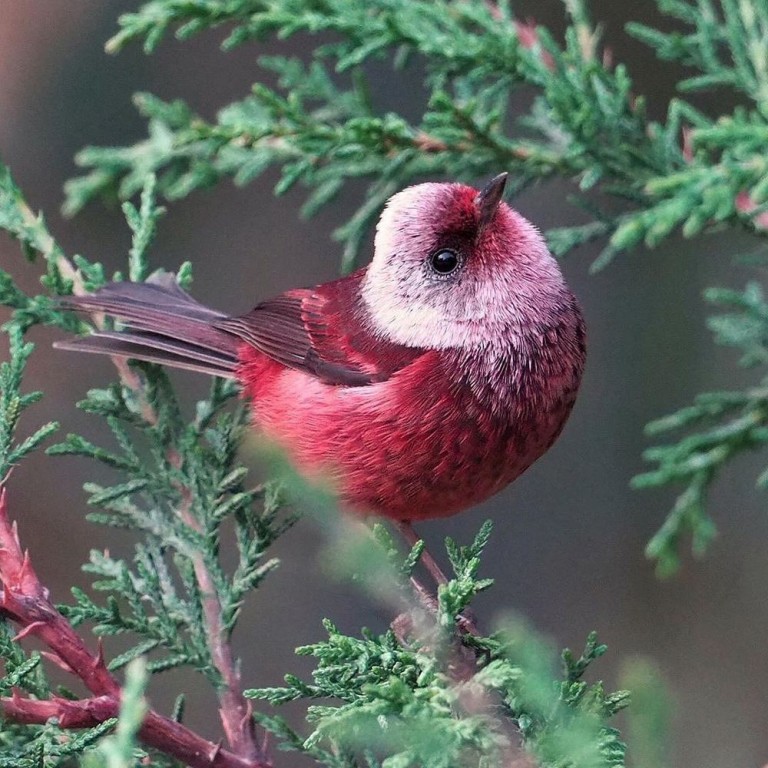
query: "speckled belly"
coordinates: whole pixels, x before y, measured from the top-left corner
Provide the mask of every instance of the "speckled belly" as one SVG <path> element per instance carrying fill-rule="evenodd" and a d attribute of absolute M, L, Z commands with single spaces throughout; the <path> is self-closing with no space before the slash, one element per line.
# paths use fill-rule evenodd
<path fill-rule="evenodd" d="M 373 513 L 396 519 L 419 519 L 452 515 L 491 496 L 511 482 L 540 457 L 558 436 L 574 399 L 562 396 L 532 408 L 530 402 L 516 403 L 513 392 L 501 408 L 490 409 L 470 389 L 452 380 L 431 352 L 384 382 L 362 387 L 331 386 L 299 371 L 286 369 L 263 358 L 250 364 L 247 377 L 256 423 L 267 437 L 283 447 L 302 472 L 311 477 L 330 477 L 346 507 L 361 513 Z"/>

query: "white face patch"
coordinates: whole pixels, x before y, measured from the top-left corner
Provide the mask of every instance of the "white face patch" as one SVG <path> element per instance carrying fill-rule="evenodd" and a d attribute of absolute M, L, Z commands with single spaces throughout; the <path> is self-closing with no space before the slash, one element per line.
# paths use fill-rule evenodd
<path fill-rule="evenodd" d="M 567 292 L 561 273 L 538 231 L 526 220 L 502 202 L 493 224 L 495 248 L 498 256 L 481 264 L 468 263 L 456 279 L 442 279 L 432 274 L 426 260 L 438 243 L 441 225 L 455 200 L 457 185 L 428 183 L 407 188 L 390 199 L 377 225 L 374 256 L 363 281 L 362 294 L 373 331 L 389 340 L 406 346 L 435 349 L 516 346 L 526 325 L 544 320 L 547 308 L 557 304 Z"/>

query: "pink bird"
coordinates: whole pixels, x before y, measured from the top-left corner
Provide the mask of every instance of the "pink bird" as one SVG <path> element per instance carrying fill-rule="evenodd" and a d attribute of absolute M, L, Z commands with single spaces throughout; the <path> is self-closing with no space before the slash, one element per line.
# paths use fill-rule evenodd
<path fill-rule="evenodd" d="M 311 288 L 290 290 L 235 318 L 200 305 L 171 280 L 158 284 L 111 283 L 92 295 L 66 299 L 68 307 L 106 313 L 124 321 L 123 330 L 97 333 L 63 343 L 58 347 L 129 357 L 236 379 L 251 402 L 255 429 L 285 449 L 301 472 L 311 478 L 331 478 L 345 508 L 405 522 L 455 514 L 493 495 L 518 477 L 554 443 L 573 407 L 585 363 L 585 329 L 580 308 L 537 229 L 501 200 L 508 174 L 498 175 L 480 191 L 458 183 L 424 183 L 404 189 L 389 200 L 378 223 L 372 263 L 348 276 Z"/>

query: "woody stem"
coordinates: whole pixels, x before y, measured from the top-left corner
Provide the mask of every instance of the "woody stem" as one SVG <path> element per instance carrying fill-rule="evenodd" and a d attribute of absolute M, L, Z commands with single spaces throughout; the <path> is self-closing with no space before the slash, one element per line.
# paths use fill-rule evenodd
<path fill-rule="evenodd" d="M 24 698 L 17 693 L 10 697 L 0 698 L 0 710 L 10 721 L 43 723 L 55 716 L 62 726 L 76 728 L 88 727 L 115 716 L 119 708 L 121 688 L 118 681 L 107 668 L 100 645 L 96 654 L 87 648 L 83 640 L 50 600 L 48 591 L 38 579 L 27 553 L 21 547 L 15 523 L 11 523 L 7 511 L 7 495 L 4 487 L 0 487 L 0 611 L 11 621 L 21 627 L 16 641 L 28 636 L 35 636 L 50 650 L 49 657 L 61 667 L 81 680 L 94 697 L 74 702 L 53 697 L 46 701 Z M 194 768 L 270 768 L 269 762 L 260 758 L 242 756 L 208 741 L 178 722 L 149 710 L 138 734 L 144 743 Z"/>

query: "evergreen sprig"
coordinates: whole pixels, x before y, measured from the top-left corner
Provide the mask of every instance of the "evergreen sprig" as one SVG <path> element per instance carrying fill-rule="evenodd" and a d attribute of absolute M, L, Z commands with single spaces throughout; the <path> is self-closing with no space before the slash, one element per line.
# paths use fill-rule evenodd
<path fill-rule="evenodd" d="M 227 635 L 233 630 L 244 599 L 278 563 L 268 555 L 269 547 L 293 520 L 280 517 L 280 505 L 266 488 L 249 488 L 245 483 L 246 470 L 236 463 L 236 452 L 246 419 L 245 409 L 225 410 L 237 391 L 230 382 L 214 381 L 209 399 L 198 403 L 196 419 L 185 423 L 164 372 L 155 366 L 142 366 L 148 401 L 155 419 L 147 422 L 141 405 L 126 400 L 124 389 L 118 386 L 92 391 L 79 407 L 106 418 L 120 449 L 108 452 L 75 435 L 48 450 L 51 455 L 72 454 L 91 457 L 122 473 L 117 484 L 108 487 L 86 484 L 90 504 L 99 509 L 88 517 L 95 522 L 142 532 L 132 565 L 95 550 L 85 570 L 98 577 L 93 587 L 112 596 L 102 608 L 81 592 L 76 593 L 77 604 L 62 609 L 73 622 L 95 621 L 95 632 L 105 635 L 130 633 L 143 639 L 135 648 L 112 662 L 114 668 L 154 649 L 162 652 L 149 667 L 154 671 L 184 664 L 196 667 L 218 685 L 220 676 L 213 663 L 195 561 L 202 556 L 217 591 L 223 630 Z M 225 572 L 218 556 L 226 523 L 232 522 L 239 560 L 231 573 Z"/>
<path fill-rule="evenodd" d="M 100 461 L 117 473 L 115 484 L 104 487 L 87 484 L 94 521 L 133 530 L 139 534 L 132 565 L 105 552 L 94 552 L 86 569 L 97 576 L 94 589 L 108 594 L 104 604 L 82 591 L 75 591 L 76 604 L 59 608 L 77 626 L 89 621 L 98 635 L 128 634 L 134 644 L 108 664 L 115 671 L 140 656 L 151 655 L 150 670 L 156 672 L 183 664 L 203 672 L 220 698 L 223 726 L 242 749 L 258 754 L 254 731 L 239 686 L 239 669 L 228 644 L 244 601 L 278 563 L 266 551 L 294 519 L 283 514 L 280 500 L 268 487 L 250 488 L 236 455 L 247 414 L 246 406 L 231 407 L 238 390 L 231 382 L 215 381 L 209 398 L 198 403 L 192 420 L 185 419 L 169 379 L 158 366 L 130 364 L 117 360 L 120 383 L 89 392 L 81 407 L 108 422 L 116 447 L 103 449 L 82 436 L 71 435 L 48 451 L 49 455 L 76 454 Z M 109 680 L 92 702 L 70 707 L 54 698 L 39 705 L 11 697 L 0 706 L 36 726 L 13 728 L 14 737 L 8 751 L 23 766 L 28 757 L 43 765 L 60 765 L 65 756 L 80 754 L 114 724 L 109 717 L 73 736 L 63 730 L 70 709 L 79 726 L 111 708 Z M 21 412 L 40 397 L 40 393 L 20 394 L 22 372 L 33 345 L 23 342 L 22 331 L 31 324 L 63 325 L 54 296 L 43 296 L 52 312 L 26 316 L 27 324 L 14 317 L 8 327 L 11 359 L 0 367 L 0 477 L 4 480 L 10 468 L 40 444 L 57 426 L 51 423 L 18 444 L 13 438 Z M 69 259 L 30 210 L 4 167 L 1 178 L 7 193 L 0 200 L 4 225 L 25 245 L 44 256 L 52 279 L 43 284 L 53 295 L 92 290 L 104 282 L 103 268 L 80 258 Z M 151 275 L 147 251 L 162 211 L 155 203 L 153 177 L 146 179 L 138 208 L 128 203 L 123 207 L 134 237 L 128 257 L 128 275 L 139 280 Z M 6 560 L 4 589 L 25 589 L 24 568 Z M 220 555 L 225 536 L 232 536 L 239 556 L 231 571 L 224 568 Z M 12 653 L 6 665 L 6 682 L 14 687 L 32 670 L 14 663 Z M 17 289 L 11 295 L 15 310 L 28 308 Z M 63 721 L 43 724 L 58 707 Z M 188 284 L 192 274 L 185 264 L 178 278 Z M 36 628 L 33 621 L 18 637 Z M 150 743 L 164 743 L 162 734 Z"/>
<path fill-rule="evenodd" d="M 270 3 L 236 2 L 216 6 L 159 0 L 121 18 L 122 29 L 111 45 L 113 49 L 140 37 L 151 51 L 166 31 L 175 27 L 181 38 L 224 23 L 234 23 L 224 49 L 251 39 L 334 32 L 339 41 L 317 47 L 308 68 L 287 57 L 261 57 L 260 64 L 279 73 L 278 90 L 257 83 L 251 96 L 222 110 L 215 125 L 202 121 L 182 102 L 162 103 L 145 93 L 137 97 L 137 106 L 151 122 L 147 139 L 129 148 L 84 149 L 77 161 L 92 171 L 68 185 L 67 209 L 73 212 L 102 192 L 131 195 L 145 172 L 158 172 L 161 191 L 172 199 L 229 175 L 246 184 L 272 164 L 282 167 L 278 195 L 299 182 L 313 189 L 304 211 L 310 214 L 333 197 L 348 177 L 366 177 L 370 184 L 366 202 L 337 234 L 345 243 L 344 265 L 348 268 L 385 198 L 416 178 L 440 176 L 469 179 L 511 169 L 517 191 L 535 180 L 561 175 L 577 178 L 583 191 L 600 184 L 622 200 L 646 199 L 642 182 L 686 165 L 678 137 L 682 123 L 693 110 L 675 101 L 666 127 L 649 122 L 625 68 L 604 66 L 597 55 L 597 36 L 580 1 L 567 4 L 574 22 L 562 46 L 545 30 L 516 23 L 508 3 L 377 0 L 373 3 L 332 0 L 309 4 L 295 0 Z M 417 57 L 425 64 L 427 94 L 422 119 L 416 123 L 376 108 L 366 86 L 366 61 L 383 56 L 402 69 Z M 552 237 L 558 251 L 616 229 L 626 218 L 601 214 L 600 226 L 557 231 Z M 514 130 L 508 124 L 509 99 L 516 90 L 533 86 L 540 93 Z"/>
<path fill-rule="evenodd" d="M 27 654 L 14 640 L 14 633 L 7 621 L 3 620 L 0 624 L 0 660 L 2 658 L 3 674 L 0 678 L 0 695 L 10 695 L 15 687 L 41 698 L 50 694 L 50 686 L 44 675 L 40 664 L 41 660 L 39 653 Z"/>
<path fill-rule="evenodd" d="M 17 726 L 11 727 L 6 734 L 4 726 L 0 740 L 6 738 L 9 743 L 0 754 L 0 768 L 54 768 L 74 765 L 78 757 L 88 752 L 108 733 L 115 727 L 115 719 L 109 719 L 95 727 L 71 732 L 64 731 L 54 722 L 47 725 L 21 728 Z"/>
<path fill-rule="evenodd" d="M 765 45 L 768 35 L 768 9 L 763 3 L 741 2 L 734 0 L 659 0 L 659 7 L 664 13 L 682 23 L 683 31 L 663 32 L 641 24 L 629 23 L 628 31 L 654 48 L 661 59 L 681 62 L 699 72 L 680 81 L 677 86 L 682 92 L 724 87 L 743 92 L 762 112 L 768 103 L 768 56 Z"/>
<path fill-rule="evenodd" d="M 21 389 L 23 372 L 27 361 L 35 345 L 23 341 L 21 329 L 14 325 L 8 331 L 10 357 L 8 361 L 0 363 L 0 486 L 4 481 L 8 474 L 17 463 L 43 443 L 58 427 L 57 422 L 49 422 L 18 443 L 15 439 L 16 431 L 23 412 L 43 397 L 42 392 L 37 391 L 22 394 Z"/>
<path fill-rule="evenodd" d="M 605 722 L 629 703 L 626 691 L 607 695 L 599 683 L 589 685 L 581 679 L 590 663 L 605 651 L 593 633 L 578 661 L 568 651 L 563 653 L 563 680 L 557 681 L 549 649 L 519 622 L 510 622 L 507 627 L 491 636 L 465 636 L 462 642 L 474 655 L 462 658 L 454 636 L 431 631 L 405 646 L 392 630 L 380 636 L 365 630 L 359 638 L 346 635 L 329 621 L 325 622 L 328 640 L 297 649 L 297 654 L 313 656 L 318 662 L 310 683 L 288 674 L 285 687 L 252 689 L 245 694 L 278 706 L 294 700 L 332 700 L 339 704 L 309 704 L 308 720 L 315 728 L 302 738 L 277 716 L 259 716 L 259 721 L 283 740 L 284 747 L 314 755 L 336 755 L 335 766 L 364 765 L 446 767 L 461 764 L 486 765 L 509 764 L 519 748 L 519 738 L 542 767 L 623 766 L 625 748 L 617 732 Z"/>
<path fill-rule="evenodd" d="M 764 376 L 759 384 L 740 391 L 721 391 L 702 393 L 688 406 L 647 426 L 648 433 L 653 436 L 682 431 L 687 433 L 676 442 L 647 449 L 643 457 L 658 466 L 653 470 L 637 476 L 632 483 L 638 488 L 663 486 L 672 483 L 685 485 L 663 526 L 648 544 L 647 554 L 658 561 L 659 572 L 666 576 L 678 568 L 681 539 L 688 533 L 692 534 L 694 554 L 702 555 L 716 533 L 715 524 L 706 511 L 707 494 L 716 475 L 735 457 L 747 451 L 763 448 L 768 442 L 768 377 Z M 749 367 L 765 366 L 768 362 L 768 307 L 760 284 L 750 283 L 743 292 L 726 289 L 710 289 L 704 294 L 709 301 L 732 311 L 727 314 L 714 316 L 708 321 L 717 342 L 741 350 L 741 365 Z M 758 487 L 768 487 L 768 470 L 758 478 Z"/>
<path fill-rule="evenodd" d="M 768 7 L 753 0 L 657 0 L 659 10 L 677 26 L 670 32 L 631 22 L 626 30 L 652 48 L 660 59 L 679 62 L 689 68 L 662 121 L 651 120 L 626 66 L 611 64 L 583 0 L 563 2 L 570 22 L 561 41 L 544 29 L 517 21 L 512 3 L 434 0 L 316 0 L 230 0 L 224 3 L 154 0 L 119 18 L 120 30 L 107 46 L 111 52 L 137 40 L 151 53 L 168 33 L 182 40 L 223 25 L 227 30 L 222 49 L 273 38 L 330 34 L 332 41 L 315 46 L 308 64 L 283 56 L 260 57 L 261 66 L 278 74 L 276 89 L 257 83 L 249 96 L 222 109 L 214 122 L 207 122 L 181 101 L 165 103 L 147 94 L 137 95 L 137 106 L 150 123 L 147 139 L 125 148 L 87 148 L 77 158 L 88 173 L 68 183 L 66 208 L 73 212 L 103 193 L 128 197 L 138 190 L 147 172 L 157 173 L 159 190 L 171 200 L 230 176 L 245 185 L 273 165 L 282 169 L 277 195 L 300 183 L 310 190 L 303 212 L 310 215 L 331 200 L 350 177 L 368 180 L 366 200 L 336 235 L 344 244 L 342 267 L 349 270 L 385 199 L 400 187 L 424 177 L 471 180 L 503 170 L 512 171 L 514 193 L 534 183 L 562 176 L 577 185 L 573 201 L 590 219 L 584 224 L 548 231 L 549 245 L 558 256 L 595 239 L 607 243 L 592 267 L 601 269 L 619 253 L 642 244 L 653 248 L 678 232 L 688 239 L 726 226 L 747 231 L 764 243 L 768 210 L 768 164 L 764 150 L 768 134 Z M 666 469 L 635 484 L 691 480 L 648 552 L 670 570 L 682 531 L 693 530 L 697 552 L 704 549 L 714 530 L 703 504 L 715 471 L 755 438 L 743 434 L 708 454 L 708 467 L 692 468 L 704 455 L 664 459 Z M 377 105 L 367 85 L 368 62 L 379 59 L 424 86 L 422 116 L 415 121 Z M 704 115 L 687 100 L 689 92 L 728 87 L 746 99 L 729 114 Z M 522 90 L 533 94 L 526 112 L 512 121 L 509 100 Z M 712 411 L 712 398 L 703 394 L 704 411 Z"/>
<path fill-rule="evenodd" d="M 91 263 L 79 256 L 68 259 L 59 245 L 49 232 L 42 214 L 35 214 L 27 203 L 7 167 L 0 161 L 0 227 L 18 241 L 23 253 L 28 260 L 33 261 L 39 256 L 44 259 L 46 270 L 39 280 L 47 293 L 28 297 L 17 285 L 9 272 L 0 267 L 0 305 L 12 308 L 12 323 L 23 331 L 37 324 L 56 326 L 71 332 L 83 332 L 86 327 L 75 315 L 58 311 L 51 295 L 69 295 L 77 284 L 83 288 L 94 289 L 105 282 L 101 265 Z"/>
<path fill-rule="evenodd" d="M 150 53 L 171 28 L 181 40 L 222 24 L 233 25 L 222 46 L 226 50 L 247 41 L 301 34 L 336 33 L 338 41 L 317 47 L 308 70 L 289 57 L 262 57 L 259 62 L 281 76 L 277 91 L 257 83 L 251 96 L 222 110 L 215 124 L 206 124 L 181 102 L 165 104 L 145 94 L 137 96 L 138 109 L 151 121 L 148 139 L 129 148 L 84 149 L 77 160 L 91 172 L 69 184 L 67 209 L 73 211 L 107 190 L 129 197 L 146 171 L 160 172 L 161 189 L 172 199 L 227 176 L 246 184 L 272 164 L 282 167 L 279 195 L 299 181 L 313 190 L 304 209 L 310 214 L 334 197 L 348 177 L 369 179 L 368 197 L 353 218 L 336 233 L 345 243 L 344 265 L 348 268 L 384 200 L 397 188 L 424 176 L 474 179 L 502 168 L 512 171 L 517 192 L 534 181 L 561 175 L 577 181 L 581 192 L 595 191 L 605 204 L 588 204 L 594 223 L 551 231 L 549 241 L 558 255 L 595 238 L 611 236 L 595 267 L 603 266 L 617 253 L 643 241 L 652 248 L 680 227 L 688 238 L 723 221 L 752 229 L 758 207 L 767 198 L 768 178 L 762 150 L 766 129 L 765 9 L 750 3 L 723 2 L 722 20 L 713 2 L 659 2 L 661 10 L 694 27 L 690 33 L 665 34 L 635 23 L 628 30 L 655 47 L 662 58 L 676 58 L 705 73 L 682 81 L 683 90 L 739 83 L 757 103 L 756 111 L 739 110 L 714 122 L 679 97 L 670 101 L 665 123 L 651 121 L 624 65 L 613 67 L 601 60 L 598 35 L 581 0 L 565 3 L 572 22 L 561 45 L 545 29 L 517 23 L 508 4 L 390 0 L 361 3 L 350 0 L 206 3 L 155 0 L 120 18 L 121 30 L 109 45 L 111 51 L 140 38 Z M 424 113 L 418 124 L 374 106 L 365 86 L 367 60 L 385 57 L 400 69 L 418 57 L 426 68 Z M 527 113 L 511 126 L 507 115 L 510 96 L 523 86 L 538 91 Z M 338 73 L 352 87 L 339 89 L 330 73 Z"/>
<path fill-rule="evenodd" d="M 20 418 L 25 410 L 41 399 L 42 392 L 22 393 L 22 382 L 25 366 L 34 348 L 31 343 L 23 341 L 21 328 L 12 323 L 6 330 L 10 348 L 9 359 L 0 365 L 0 506 L 9 475 L 14 466 L 40 446 L 59 426 L 53 422 L 46 424 L 20 442 L 16 442 L 15 435 Z M 0 768 L 46 768 L 63 765 L 92 746 L 114 725 L 114 721 L 105 721 L 97 726 L 69 732 L 56 722 L 26 726 L 4 723 L 0 733 Z M 2 611 L 3 601 L 0 605 L 0 697 L 18 696 L 21 692 L 40 699 L 48 699 L 52 694 L 52 688 L 43 670 L 39 653 L 26 654 L 17 641 L 17 637 Z M 1 589 L 8 589 L 9 585 L 3 584 Z"/>

